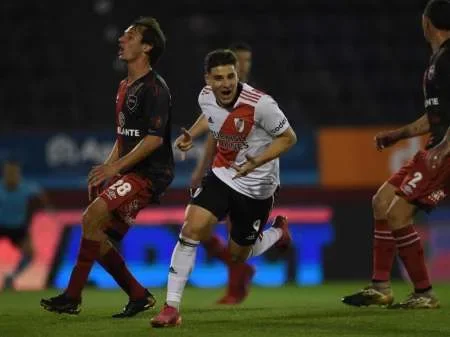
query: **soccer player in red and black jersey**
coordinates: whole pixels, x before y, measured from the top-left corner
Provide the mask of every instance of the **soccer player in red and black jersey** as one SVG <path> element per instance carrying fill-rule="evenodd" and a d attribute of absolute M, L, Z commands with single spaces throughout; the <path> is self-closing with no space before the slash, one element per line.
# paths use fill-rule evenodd
<path fill-rule="evenodd" d="M 110 239 L 121 240 L 129 229 L 139 211 L 151 203 L 158 202 L 159 196 L 166 190 L 173 178 L 174 163 L 170 137 L 171 113 L 171 98 L 169 89 L 164 80 L 151 68 L 157 63 L 165 48 L 165 37 L 157 21 L 150 17 L 143 17 L 134 22 L 119 39 L 119 58 L 127 63 L 128 75 L 120 84 L 116 101 L 116 127 L 117 139 L 111 153 L 103 165 L 95 166 L 89 174 L 89 186 L 90 198 L 94 199 L 83 214 L 82 225 L 83 230 L 78 257 L 67 288 L 61 295 L 48 299 L 41 300 L 41 305 L 44 309 L 61 313 L 78 314 L 80 310 L 82 289 L 85 285 L 94 262 L 98 261 L 129 296 L 129 301 L 122 312 L 112 317 L 130 317 L 155 305 L 155 299 L 131 274 L 118 251 L 111 244 Z M 94 191 L 107 181 L 107 187 L 96 197 Z"/>
<path fill-rule="evenodd" d="M 373 268 L 372 283 L 361 291 L 343 298 L 344 303 L 355 306 L 380 305 L 388 305 L 392 308 L 439 308 L 439 302 L 432 290 L 424 259 L 424 253 L 420 238 L 412 223 L 415 212 L 420 209 L 430 211 L 450 193 L 450 21 L 450 0 L 432 0 L 427 5 L 423 15 L 422 23 L 425 37 L 431 45 L 433 53 L 425 73 L 423 82 L 425 114 L 414 122 L 399 129 L 380 133 L 375 138 L 377 148 L 381 150 L 396 143 L 397 141 L 429 133 L 430 137 L 425 149 L 418 152 L 411 161 L 404 166 L 385 183 L 381 187 L 373 198 L 373 207 L 375 222 L 373 252 Z M 396 251 L 402 261 L 414 286 L 414 291 L 405 301 L 392 305 L 393 295 L 390 284 L 390 274 Z"/>
<path fill-rule="evenodd" d="M 209 255 L 218 259 L 224 263 L 228 269 L 228 283 L 225 295 L 218 300 L 217 303 L 231 305 L 240 303 L 248 296 L 252 279 L 255 273 L 255 268 L 247 262 L 235 263 L 232 259 L 231 254 L 225 242 L 217 235 L 212 235 L 210 238 L 202 243 Z M 244 42 L 236 42 L 231 44 L 230 48 L 236 55 L 238 62 L 238 77 L 240 82 L 244 83 L 248 83 L 250 79 L 252 60 L 252 49 L 250 45 Z M 208 132 L 208 123 L 203 113 L 188 131 L 184 129 L 182 135 L 176 139 L 175 146 L 183 152 L 188 151 L 193 147 L 193 140 Z M 208 168 L 200 165 L 203 161 L 199 160 L 191 178 L 191 190 L 200 186 L 205 173 Z M 283 216 L 277 216 L 274 221 L 277 226 L 282 226 L 288 219 Z M 227 217 L 226 222 L 228 229 L 232 228 L 230 221 Z"/>

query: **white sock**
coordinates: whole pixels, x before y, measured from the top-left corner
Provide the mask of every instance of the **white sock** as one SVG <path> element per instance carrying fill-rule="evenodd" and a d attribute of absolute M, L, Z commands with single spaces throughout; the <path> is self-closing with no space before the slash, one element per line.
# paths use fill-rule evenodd
<path fill-rule="evenodd" d="M 181 236 L 180 237 L 173 251 L 170 266 L 168 279 L 167 294 L 166 301 L 168 305 L 179 309 L 179 307 L 184 289 L 190 274 L 194 266 L 196 256 L 196 252 L 199 241 L 192 240 Z"/>
<path fill-rule="evenodd" d="M 282 235 L 282 230 L 279 228 L 275 228 L 271 227 L 263 232 L 263 235 L 261 239 L 258 238 L 252 247 L 252 250 L 250 251 L 249 258 L 254 256 L 258 256 L 262 254 L 275 244 L 281 237 Z"/>

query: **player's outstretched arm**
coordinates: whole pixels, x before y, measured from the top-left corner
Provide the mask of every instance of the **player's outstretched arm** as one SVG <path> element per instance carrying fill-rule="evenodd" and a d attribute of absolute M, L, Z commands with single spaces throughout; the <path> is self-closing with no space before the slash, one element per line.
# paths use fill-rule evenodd
<path fill-rule="evenodd" d="M 233 178 L 238 178 L 246 175 L 253 170 L 258 167 L 263 165 L 268 162 L 277 158 L 282 154 L 286 152 L 297 142 L 297 138 L 295 133 L 291 126 L 279 135 L 275 137 L 273 141 L 265 151 L 256 157 L 246 156 L 247 161 L 243 165 L 238 165 L 234 163 L 230 163 L 231 165 L 237 172 L 236 176 Z"/>
<path fill-rule="evenodd" d="M 209 129 L 207 120 L 206 116 L 202 113 L 188 131 L 194 139 L 199 137 L 205 134 L 208 130 Z"/>
<path fill-rule="evenodd" d="M 385 148 L 389 147 L 401 140 L 411 138 L 422 135 L 427 134 L 430 130 L 430 126 L 427 114 L 425 114 L 415 121 L 400 128 L 395 130 L 384 131 L 377 134 L 374 139 L 376 148 L 380 151 Z"/>
<path fill-rule="evenodd" d="M 208 123 L 206 118 L 204 114 L 201 114 L 193 125 L 191 126 L 189 130 L 182 129 L 183 133 L 176 139 L 174 143 L 175 147 L 184 152 L 189 151 L 193 146 L 193 140 L 199 137 L 204 134 L 208 131 Z"/>

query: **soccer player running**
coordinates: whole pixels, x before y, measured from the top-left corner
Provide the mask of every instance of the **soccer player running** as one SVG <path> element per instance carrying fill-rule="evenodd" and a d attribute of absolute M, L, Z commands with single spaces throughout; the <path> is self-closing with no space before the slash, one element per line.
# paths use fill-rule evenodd
<path fill-rule="evenodd" d="M 265 231 L 261 241 L 257 239 L 271 212 L 275 192 L 279 184 L 279 156 L 290 149 L 296 143 L 296 136 L 287 119 L 271 97 L 246 84 L 239 83 L 236 69 L 237 61 L 234 53 L 229 50 L 214 50 L 205 57 L 205 78 L 207 84 L 199 94 L 199 104 L 208 122 L 210 132 L 206 141 L 203 162 L 204 167 L 208 167 L 213 158 L 212 170 L 204 180 L 201 187 L 196 190 L 186 210 L 184 224 L 172 256 L 169 272 L 166 303 L 159 314 L 150 321 L 153 327 L 175 326 L 181 324 L 179 308 L 184 288 L 195 262 L 196 250 L 200 242 L 208 239 L 215 224 L 228 214 L 232 226 L 230 231 L 229 248 L 233 261 L 243 262 L 250 257 L 259 255 L 278 242 L 282 243 L 291 241 L 287 223 L 280 227 L 273 226 Z"/>
<path fill-rule="evenodd" d="M 401 140 L 429 133 L 430 137 L 425 149 L 418 152 L 411 161 L 404 166 L 385 183 L 381 187 L 373 198 L 373 207 L 375 222 L 373 250 L 373 269 L 372 284 L 361 291 L 343 298 L 344 303 L 355 306 L 380 305 L 389 305 L 394 301 L 390 283 L 390 275 L 396 250 L 414 285 L 414 292 L 404 301 L 391 306 L 391 308 L 439 308 L 439 302 L 432 290 L 432 286 L 427 272 L 421 240 L 412 223 L 415 212 L 420 209 L 430 211 L 450 193 L 450 160 L 448 156 L 450 150 L 450 2 L 446 0 L 433 0 L 428 3 L 423 14 L 422 22 L 425 38 L 431 45 L 433 52 L 429 65 L 425 72 L 423 85 L 425 104 L 425 114 L 414 122 L 399 129 L 380 133 L 375 138 L 377 148 L 381 150 Z"/>
<path fill-rule="evenodd" d="M 29 231 L 29 225 L 36 205 L 35 201 L 38 201 L 40 205 L 49 209 L 49 203 L 45 194 L 37 184 L 23 179 L 19 162 L 9 159 L 3 163 L 2 178 L 2 183 L 0 183 L 0 238 L 7 238 L 21 253 L 21 258 L 14 270 L 5 276 L 3 287 L 7 289 L 14 288 L 14 282 L 19 275 L 29 266 L 33 259 L 34 252 Z"/>
<path fill-rule="evenodd" d="M 114 316 L 119 318 L 132 316 L 155 305 L 155 299 L 132 275 L 126 266 L 122 257 L 110 242 L 110 238 L 120 241 L 128 231 L 139 211 L 151 203 L 158 202 L 159 196 L 166 190 L 173 178 L 174 163 L 170 137 L 171 119 L 171 98 L 169 89 L 163 79 L 152 68 L 159 60 L 165 48 L 165 37 L 156 19 L 149 17 L 144 17 L 134 21 L 119 39 L 119 58 L 127 63 L 128 77 L 120 82 L 116 102 L 116 128 L 117 138 L 111 153 L 104 164 L 93 168 L 88 177 L 90 197 L 95 198 L 95 191 L 102 183 L 107 182 L 107 186 L 100 195 L 93 200 L 84 213 L 82 221 L 82 237 L 76 264 L 71 274 L 67 289 L 59 296 L 41 300 L 41 305 L 44 309 L 61 313 L 76 314 L 80 312 L 81 295 L 94 261 L 98 261 L 129 296 L 129 301 L 122 312 Z"/>
<path fill-rule="evenodd" d="M 232 256 L 227 246 L 218 235 L 213 235 L 207 240 L 202 242 L 209 256 L 216 257 L 228 267 L 228 282 L 226 294 L 216 302 L 220 304 L 237 304 L 242 302 L 248 295 L 251 281 L 255 273 L 255 268 L 247 262 L 238 263 L 232 261 Z M 252 49 L 246 42 L 238 42 L 233 44 L 229 47 L 236 55 L 238 63 L 237 71 L 239 81 L 245 83 L 249 83 L 252 61 Z M 176 139 L 175 146 L 183 152 L 189 151 L 193 146 L 193 140 L 208 132 L 208 122 L 204 114 L 201 114 L 195 123 L 188 131 L 184 130 L 182 135 Z M 191 178 L 191 189 L 194 190 L 200 185 L 205 172 L 208 168 L 202 165 L 202 160 L 199 160 Z M 282 226 L 282 222 L 287 222 L 287 218 L 282 216 L 277 216 L 274 221 L 277 226 Z M 226 218 L 227 229 L 231 229 L 231 224 L 229 218 Z"/>

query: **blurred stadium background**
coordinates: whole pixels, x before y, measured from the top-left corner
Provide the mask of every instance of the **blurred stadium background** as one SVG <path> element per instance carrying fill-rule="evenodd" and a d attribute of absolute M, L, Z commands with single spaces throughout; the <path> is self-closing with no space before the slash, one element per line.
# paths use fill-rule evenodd
<path fill-rule="evenodd" d="M 417 118 L 423 111 L 421 80 L 430 52 L 423 38 L 420 22 L 424 1 L 394 0 L 386 1 L 264 0 L 243 2 L 186 0 L 181 2 L 90 0 L 76 2 L 5 0 L 0 3 L 0 34 L 3 50 L 0 56 L 0 112 L 0 160 L 13 156 L 22 163 L 25 177 L 40 184 L 47 192 L 55 208 L 54 212 L 36 212 L 32 221 L 32 232 L 36 255 L 32 265 L 16 282 L 17 289 L 39 289 L 64 286 L 75 258 L 80 234 L 80 214 L 87 204 L 86 175 L 90 167 L 104 159 L 114 141 L 114 101 L 118 83 L 124 76 L 124 68 L 117 60 L 117 39 L 129 22 L 141 15 L 151 15 L 158 18 L 168 38 L 167 50 L 157 69 L 166 79 L 174 95 L 174 136 L 182 126 L 189 126 L 197 116 L 196 98 L 203 85 L 203 57 L 211 49 L 226 46 L 235 41 L 247 41 L 253 48 L 253 82 L 276 98 L 298 133 L 299 143 L 281 160 L 282 188 L 277 213 L 284 212 L 290 216 L 294 238 L 294 248 L 282 257 L 273 252 L 252 262 L 258 266 L 255 285 L 275 287 L 287 283 L 299 285 L 316 285 L 335 280 L 367 280 L 370 275 L 371 259 L 371 197 L 377 187 L 422 145 L 420 140 L 405 141 L 389 151 L 378 153 L 372 145 L 372 138 L 378 130 L 403 124 Z M 200 142 L 182 163 L 177 153 L 176 179 L 159 208 L 149 208 L 139 217 L 137 225 L 122 244 L 122 251 L 137 277 L 150 287 L 164 287 L 170 255 L 188 196 L 187 187 L 189 176 L 200 150 Z M 450 206 L 445 204 L 430 216 L 417 218 L 424 238 L 432 279 L 439 281 L 450 281 Z M 226 269 L 219 263 L 210 259 L 201 250 L 191 284 L 198 287 L 222 287 L 226 280 Z M 20 256 L 7 241 L 0 241 L 0 278 L 16 264 Z M 115 284 L 99 269 L 94 269 L 90 281 L 98 287 L 111 288 Z M 393 278 L 401 278 L 403 273 L 397 266 Z M 225 235 L 224 225 L 218 225 L 218 231 Z"/>

